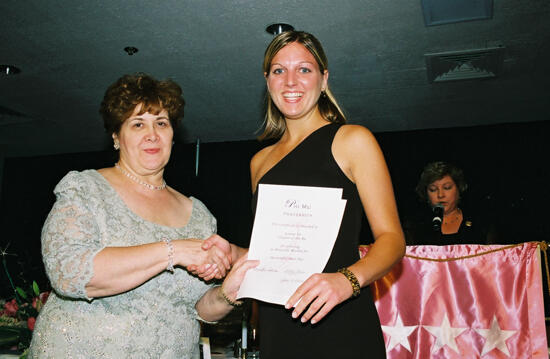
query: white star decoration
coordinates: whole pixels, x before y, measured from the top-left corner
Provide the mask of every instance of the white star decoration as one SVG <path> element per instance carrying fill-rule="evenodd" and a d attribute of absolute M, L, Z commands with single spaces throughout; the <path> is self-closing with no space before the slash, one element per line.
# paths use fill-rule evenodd
<path fill-rule="evenodd" d="M 486 339 L 481 354 L 483 356 L 491 352 L 492 350 L 497 349 L 510 358 L 510 353 L 506 341 L 518 332 L 518 330 L 504 330 L 500 328 L 496 315 L 494 314 L 490 329 L 482 329 L 470 328 Z M 431 352 L 435 353 L 446 345 L 457 353 L 459 353 L 456 341 L 456 337 L 460 336 L 467 328 L 455 328 L 451 326 L 446 313 L 445 313 L 440 326 L 423 326 L 427 331 L 433 335 L 436 339 Z M 408 338 L 411 334 L 420 325 L 404 326 L 399 314 L 398 313 L 395 322 L 393 326 L 382 325 L 382 329 L 390 338 L 386 351 L 388 352 L 400 345 L 412 353 Z"/>
<path fill-rule="evenodd" d="M 387 333 L 391 338 L 387 348 L 388 352 L 398 345 L 400 344 L 410 352 L 411 352 L 410 344 L 408 340 L 408 336 L 418 327 L 418 325 L 412 326 L 403 326 L 402 320 L 398 313 L 394 326 L 386 326 L 382 325 L 383 331 Z"/>
<path fill-rule="evenodd" d="M 431 353 L 435 353 L 445 345 L 452 349 L 458 353 L 457 345 L 455 339 L 457 337 L 464 331 L 469 328 L 451 328 L 446 312 L 440 326 L 423 326 L 426 330 L 436 337 L 436 340 Z"/>
<path fill-rule="evenodd" d="M 498 349 L 509 357 L 510 355 L 508 348 L 506 344 L 506 340 L 517 332 L 516 330 L 502 330 L 499 325 L 495 314 L 493 318 L 492 324 L 490 329 L 475 329 L 478 333 L 486 339 L 486 341 L 483 347 L 481 355 L 482 356 L 496 348 Z"/>

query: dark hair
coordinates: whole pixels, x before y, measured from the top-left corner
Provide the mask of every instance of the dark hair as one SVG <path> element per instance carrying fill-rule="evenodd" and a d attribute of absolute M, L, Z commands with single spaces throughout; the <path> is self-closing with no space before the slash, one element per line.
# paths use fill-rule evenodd
<path fill-rule="evenodd" d="M 321 44 L 312 34 L 301 31 L 285 31 L 275 37 L 268 46 L 264 54 L 263 71 L 269 76 L 271 64 L 273 59 L 280 50 L 288 44 L 296 42 L 301 44 L 312 54 L 316 61 L 322 74 L 328 69 L 328 62 Z M 264 132 L 258 137 L 261 139 L 280 138 L 286 129 L 286 125 L 284 117 L 274 104 L 268 91 L 266 97 L 266 110 L 264 128 Z M 334 123 L 346 123 L 346 118 L 342 110 L 338 104 L 327 83 L 327 86 L 323 94 L 319 98 L 317 104 L 320 112 L 324 119 Z"/>
<path fill-rule="evenodd" d="M 142 105 L 139 115 L 147 112 L 156 115 L 163 110 L 167 110 L 170 124 L 175 129 L 179 120 L 183 118 L 185 101 L 182 96 L 182 90 L 178 84 L 171 80 L 163 80 L 159 81 L 148 75 L 143 73 L 137 73 L 124 75 L 108 87 L 106 91 L 99 111 L 103 119 L 106 131 L 110 134 L 118 134 L 123 123 L 133 112 L 138 105 Z"/>
<path fill-rule="evenodd" d="M 468 188 L 462 169 L 450 163 L 442 161 L 427 163 L 422 172 L 418 183 L 415 189 L 416 192 L 422 201 L 428 201 L 427 188 L 430 184 L 448 175 L 452 178 L 456 185 L 459 193 L 459 199 Z"/>

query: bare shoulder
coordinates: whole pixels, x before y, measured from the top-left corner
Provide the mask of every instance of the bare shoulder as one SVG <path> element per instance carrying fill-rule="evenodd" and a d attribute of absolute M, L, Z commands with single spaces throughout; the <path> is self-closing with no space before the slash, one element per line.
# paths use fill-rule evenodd
<path fill-rule="evenodd" d="M 382 152 L 374 136 L 371 131 L 364 127 L 359 125 L 342 125 L 336 134 L 332 146 L 333 156 L 340 167 L 346 175 L 352 182 L 356 183 L 359 174 L 371 172 L 373 169 L 377 169 L 383 167 L 384 161 Z"/>
<path fill-rule="evenodd" d="M 274 145 L 270 145 L 265 147 L 256 153 L 252 158 L 250 162 L 251 173 L 254 174 L 259 168 L 269 154 L 273 149 Z"/>
<path fill-rule="evenodd" d="M 107 182 L 108 182 L 115 188 L 120 190 L 120 189 L 123 185 L 121 180 L 119 176 L 117 176 L 117 171 L 115 167 L 109 167 L 105 168 L 101 168 L 96 171 L 103 176 Z"/>
<path fill-rule="evenodd" d="M 172 209 L 170 212 L 173 214 L 177 213 L 178 221 L 182 215 L 187 218 L 193 210 L 194 205 L 192 199 L 186 196 L 173 188 L 168 186 L 167 188 L 168 192 L 168 196 L 162 199 L 162 205 Z"/>
<path fill-rule="evenodd" d="M 167 190 L 168 189 L 170 195 L 180 203 L 183 204 L 187 205 L 191 205 L 192 201 L 191 199 L 173 188 L 169 186 L 167 186 Z"/>
<path fill-rule="evenodd" d="M 109 177 L 112 176 L 115 169 L 115 167 L 108 167 L 104 168 L 98 169 L 96 171 L 105 177 Z"/>
<path fill-rule="evenodd" d="M 377 148 L 378 146 L 376 139 L 370 130 L 363 126 L 359 125 L 342 125 L 338 131 L 334 139 L 334 146 L 335 150 L 344 151 L 356 151 L 365 150 L 373 147 Z"/>
<path fill-rule="evenodd" d="M 271 145 L 265 147 L 256 153 L 252 158 L 250 162 L 250 172 L 252 188 L 253 193 L 255 191 L 256 185 L 261 176 L 263 169 L 265 166 L 265 162 L 269 155 L 272 151 L 275 145 Z"/>

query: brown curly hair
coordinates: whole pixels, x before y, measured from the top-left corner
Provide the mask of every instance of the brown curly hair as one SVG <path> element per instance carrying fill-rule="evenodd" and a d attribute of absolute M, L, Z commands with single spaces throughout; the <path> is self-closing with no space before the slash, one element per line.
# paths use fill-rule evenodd
<path fill-rule="evenodd" d="M 158 80 L 144 73 L 137 73 L 124 75 L 108 87 L 106 91 L 99 111 L 103 119 L 105 129 L 110 135 L 119 133 L 121 126 L 124 122 L 133 112 L 138 105 L 142 105 L 139 115 L 148 112 L 155 115 L 166 109 L 172 128 L 176 129 L 178 122 L 184 116 L 184 106 L 185 102 L 182 95 L 182 89 L 178 84 L 171 80 Z"/>
<path fill-rule="evenodd" d="M 457 187 L 460 199 L 468 187 L 463 171 L 463 170 L 453 164 L 442 161 L 427 163 L 422 172 L 418 183 L 415 190 L 421 201 L 429 201 L 427 194 L 427 187 L 432 183 L 446 176 L 450 176 L 455 183 Z"/>

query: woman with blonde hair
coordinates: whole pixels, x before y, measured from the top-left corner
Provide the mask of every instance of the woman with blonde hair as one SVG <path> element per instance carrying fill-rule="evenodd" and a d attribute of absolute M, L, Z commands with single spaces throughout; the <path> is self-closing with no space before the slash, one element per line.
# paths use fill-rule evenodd
<path fill-rule="evenodd" d="M 268 93 L 265 130 L 261 137 L 275 139 L 275 143 L 259 151 L 250 163 L 252 187 L 256 201 L 258 184 L 334 187 L 343 189 L 343 197 L 347 202 L 339 233 L 327 264 L 322 273 L 314 274 L 304 282 L 288 300 L 285 307 L 259 301 L 260 352 L 263 359 L 282 358 L 385 358 L 385 347 L 380 324 L 368 285 L 385 274 L 404 256 L 405 243 L 397 212 L 391 181 L 383 155 L 372 133 L 363 126 L 345 124 L 345 116 L 329 88 L 327 60 L 322 46 L 314 36 L 306 32 L 290 31 L 275 36 L 265 52 L 263 67 Z M 375 241 L 366 256 L 360 260 L 358 252 L 361 217 L 364 212 L 367 216 Z"/>

